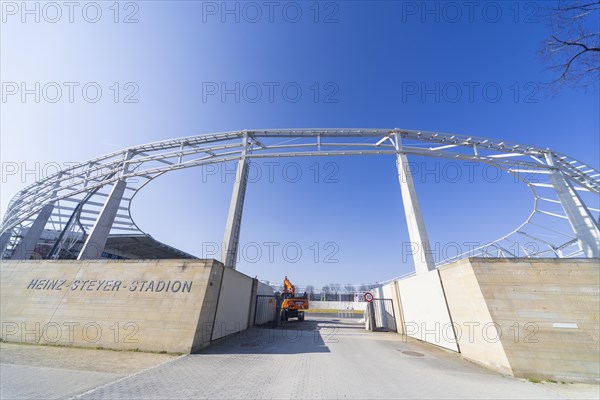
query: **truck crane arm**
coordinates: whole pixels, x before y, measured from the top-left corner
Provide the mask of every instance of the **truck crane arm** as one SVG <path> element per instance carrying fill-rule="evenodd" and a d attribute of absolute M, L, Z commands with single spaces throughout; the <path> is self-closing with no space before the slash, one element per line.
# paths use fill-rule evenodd
<path fill-rule="evenodd" d="M 295 294 L 295 288 L 293 284 L 291 283 L 287 277 L 286 275 L 284 278 L 284 293 L 291 295 L 288 297 L 293 297 Z"/>

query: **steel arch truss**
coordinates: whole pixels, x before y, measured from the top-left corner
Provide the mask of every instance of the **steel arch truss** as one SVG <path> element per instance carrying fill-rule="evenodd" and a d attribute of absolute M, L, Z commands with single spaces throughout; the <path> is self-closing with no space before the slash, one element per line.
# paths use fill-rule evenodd
<path fill-rule="evenodd" d="M 439 261 L 438 265 L 468 256 L 501 257 L 598 257 L 598 197 L 600 193 L 600 173 L 595 169 L 570 157 L 550 150 L 490 139 L 424 131 L 393 129 L 300 129 L 296 130 L 247 130 L 173 139 L 129 148 L 78 164 L 39 181 L 23 189 L 10 201 L 0 229 L 0 242 L 3 258 L 28 258 L 44 229 L 59 232 L 53 242 L 49 258 L 78 257 L 73 242 L 89 240 L 104 225 L 104 235 L 143 233 L 131 216 L 131 203 L 137 193 L 153 179 L 169 171 L 231 161 L 245 161 L 259 158 L 374 155 L 420 156 L 485 163 L 499 168 L 512 174 L 529 187 L 533 195 L 533 208 L 528 218 L 514 230 L 496 240 L 445 260 Z M 568 229 L 556 228 L 554 221 L 566 221 Z M 593 198 L 583 200 L 582 192 Z"/>

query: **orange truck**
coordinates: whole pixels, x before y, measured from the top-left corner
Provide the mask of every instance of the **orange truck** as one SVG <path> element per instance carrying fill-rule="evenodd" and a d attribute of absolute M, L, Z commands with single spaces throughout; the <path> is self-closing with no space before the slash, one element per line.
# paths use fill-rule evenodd
<path fill-rule="evenodd" d="M 298 321 L 304 321 L 304 310 L 309 309 L 309 299 L 302 297 L 296 297 L 295 288 L 285 275 L 284 282 L 284 287 L 282 295 L 283 300 L 282 302 L 280 316 L 282 321 L 288 321 L 289 318 L 297 318 Z"/>

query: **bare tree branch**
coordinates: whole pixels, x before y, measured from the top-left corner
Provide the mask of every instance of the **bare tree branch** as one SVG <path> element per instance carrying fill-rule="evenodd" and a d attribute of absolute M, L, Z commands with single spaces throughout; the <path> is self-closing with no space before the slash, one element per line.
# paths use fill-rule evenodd
<path fill-rule="evenodd" d="M 550 70 L 559 72 L 559 76 L 547 85 L 557 91 L 564 86 L 580 89 L 597 89 L 600 78 L 599 70 L 600 65 L 600 28 L 597 22 L 600 17 L 600 0 L 592 2 L 589 0 L 585 1 L 569 1 L 566 6 L 564 2 L 558 1 L 556 7 L 550 9 L 548 16 L 548 22 L 551 30 L 551 34 L 541 51 L 542 56 L 549 65 Z"/>

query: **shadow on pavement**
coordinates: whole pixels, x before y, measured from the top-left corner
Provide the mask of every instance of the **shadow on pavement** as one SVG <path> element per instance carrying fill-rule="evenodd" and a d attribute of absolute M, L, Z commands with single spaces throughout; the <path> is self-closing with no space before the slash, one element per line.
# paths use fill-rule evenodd
<path fill-rule="evenodd" d="M 289 354 L 312 353 L 325 353 L 330 352 L 327 343 L 337 342 L 336 334 L 342 330 L 355 329 L 364 329 L 364 325 L 358 324 L 354 321 L 341 318 L 330 318 L 321 316 L 317 319 L 311 319 L 307 316 L 306 320 L 301 322 L 294 320 L 282 323 L 276 327 L 253 327 L 247 330 L 233 334 L 219 340 L 206 349 L 201 350 L 198 354 Z"/>

